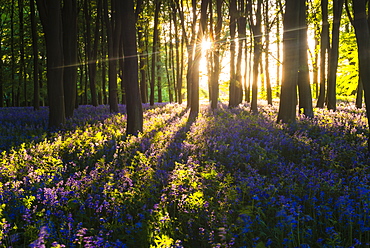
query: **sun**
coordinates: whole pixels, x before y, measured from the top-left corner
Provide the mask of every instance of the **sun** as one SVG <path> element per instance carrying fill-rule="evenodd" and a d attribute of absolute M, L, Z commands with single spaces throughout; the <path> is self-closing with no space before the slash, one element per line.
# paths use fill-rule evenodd
<path fill-rule="evenodd" d="M 202 50 L 205 51 L 206 51 L 212 48 L 213 42 L 208 39 L 203 39 L 201 43 Z"/>

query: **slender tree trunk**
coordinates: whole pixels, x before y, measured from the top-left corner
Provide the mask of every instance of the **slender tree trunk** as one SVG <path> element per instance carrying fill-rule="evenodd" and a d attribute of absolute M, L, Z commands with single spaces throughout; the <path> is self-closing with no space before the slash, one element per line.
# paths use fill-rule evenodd
<path fill-rule="evenodd" d="M 173 63 L 173 52 L 172 54 L 173 49 L 172 42 L 170 42 L 170 44 L 165 43 L 165 61 L 164 61 L 166 73 L 167 83 L 169 99 L 169 102 L 173 102 L 172 87 L 173 76 L 172 72 L 174 71 L 172 67 Z M 172 40 L 172 24 L 170 21 L 170 27 L 169 36 Z"/>
<path fill-rule="evenodd" d="M 73 115 L 76 103 L 77 73 L 77 66 L 78 62 L 77 51 L 77 0 L 64 0 L 64 4 L 62 12 L 63 20 L 63 33 L 64 61 L 65 65 L 63 78 L 64 80 L 64 88 L 66 116 L 68 118 L 72 117 Z"/>
<path fill-rule="evenodd" d="M 294 0 L 286 0 L 285 12 L 283 24 L 284 28 L 283 41 L 283 71 L 282 80 L 279 109 L 277 121 L 279 122 L 281 121 L 285 123 L 290 122 L 294 122 L 296 117 L 297 88 L 298 75 L 299 53 L 298 39 L 299 21 L 299 17 L 300 1 Z"/>
<path fill-rule="evenodd" d="M 277 13 L 276 26 L 277 31 L 276 32 L 276 43 L 277 53 L 276 72 L 276 85 L 277 89 L 276 94 L 277 97 L 280 97 L 280 93 L 279 89 L 281 80 L 281 51 L 280 53 L 281 45 L 280 25 L 281 21 L 280 20 L 280 11 L 282 14 L 282 7 L 281 0 L 276 0 L 276 5 L 279 12 Z"/>
<path fill-rule="evenodd" d="M 237 15 L 237 0 L 230 0 L 229 13 L 230 11 L 230 22 L 229 26 L 230 32 L 230 75 L 229 96 L 229 107 L 235 107 L 238 105 L 237 100 L 237 89 L 236 80 L 237 82 L 236 76 L 235 59 L 236 47 L 236 43 L 235 39 L 236 37 Z"/>
<path fill-rule="evenodd" d="M 363 85 L 361 79 L 362 78 L 359 78 L 358 87 L 357 86 L 356 102 L 356 108 L 360 109 L 361 107 L 362 109 L 362 105 L 363 91 Z"/>
<path fill-rule="evenodd" d="M 24 96 L 23 94 L 23 99 L 24 103 L 23 106 L 27 106 L 27 101 L 28 103 L 27 96 L 27 86 L 25 78 L 25 62 L 24 37 L 24 13 L 23 15 L 24 7 L 24 0 L 18 0 L 19 18 L 19 39 L 20 53 L 19 74 L 19 89 L 21 89 L 22 85 L 24 86 L 23 90 Z M 20 90 L 18 91 L 19 95 L 19 103 L 21 102 L 20 97 Z"/>
<path fill-rule="evenodd" d="M 161 6 L 161 1 L 156 1 L 155 13 L 153 31 L 154 29 L 153 38 L 152 56 L 151 73 L 150 92 L 150 105 L 152 106 L 154 105 L 155 97 L 155 86 L 156 74 L 157 66 L 156 66 L 158 59 L 157 60 L 158 53 L 157 55 L 159 43 L 158 45 L 158 39 L 159 37 L 158 32 L 159 14 Z"/>
<path fill-rule="evenodd" d="M 248 57 L 248 61 L 246 62 L 247 66 L 248 73 L 247 84 L 245 90 L 245 101 L 249 103 L 251 102 L 251 80 L 253 80 L 253 70 L 252 72 L 253 64 L 253 45 L 252 47 L 253 41 L 253 33 L 254 32 L 250 31 L 250 44 L 248 47 L 248 52 L 249 56 Z"/>
<path fill-rule="evenodd" d="M 196 72 L 193 68 L 195 67 L 194 55 L 196 51 L 196 41 L 197 37 L 196 28 L 197 19 L 196 6 L 197 5 L 196 0 L 192 0 L 193 11 L 193 18 L 192 22 L 190 44 L 188 41 L 187 44 L 188 64 L 187 67 L 187 74 L 186 76 L 187 82 L 186 88 L 187 86 L 187 108 L 191 108 L 192 97 L 193 91 L 192 92 L 193 86 L 192 86 L 194 78 L 192 74 L 193 72 L 197 73 Z M 184 35 L 186 34 L 185 29 L 184 18 L 182 15 L 182 26 Z M 198 80 L 197 77 L 196 80 Z"/>
<path fill-rule="evenodd" d="M 269 105 L 272 105 L 272 91 L 271 87 L 270 74 L 269 70 L 270 70 L 269 66 L 270 66 L 269 60 L 270 38 L 269 34 L 270 32 L 269 21 L 269 17 L 268 12 L 269 8 L 268 1 L 266 1 L 264 7 L 264 12 L 265 22 L 264 20 L 265 28 L 265 69 L 266 87 L 267 97 L 267 101 Z"/>
<path fill-rule="evenodd" d="M 325 97 L 326 89 L 326 83 L 327 61 L 327 55 L 329 51 L 329 33 L 328 12 L 328 0 L 322 0 L 321 2 L 322 20 L 322 27 L 320 43 L 320 88 L 319 95 L 317 103 L 317 107 L 322 108 L 324 107 L 325 100 L 326 96 Z"/>
<path fill-rule="evenodd" d="M 39 57 L 38 48 L 38 37 L 37 26 L 35 18 L 35 0 L 30 0 L 30 14 L 31 24 L 32 38 L 33 58 L 33 84 L 34 88 L 33 103 L 34 110 L 39 110 L 40 106 L 40 98 L 39 75 L 39 64 L 38 55 Z M 0 70 L 1 72 L 1 67 Z"/>
<path fill-rule="evenodd" d="M 215 36 L 213 47 L 214 45 L 214 49 L 212 51 L 213 65 L 213 69 L 211 73 L 210 91 L 211 107 L 213 109 L 217 109 L 219 94 L 219 86 L 220 64 L 220 42 L 222 26 L 222 6 L 223 0 L 216 0 L 216 6 L 217 20 L 214 32 L 214 38 Z M 212 1 L 210 1 L 210 8 L 212 8 Z"/>
<path fill-rule="evenodd" d="M 366 0 L 354 0 L 353 3 L 354 16 L 354 20 L 353 25 L 354 23 L 356 37 L 358 48 L 359 70 L 359 75 L 363 84 L 367 117 L 370 124 L 370 71 L 368 67 L 370 63 L 370 35 L 368 18 L 366 10 Z M 368 148 L 370 152 L 370 142 L 368 139 Z"/>
<path fill-rule="evenodd" d="M 180 44 L 179 46 L 180 41 L 179 34 L 177 16 L 176 12 L 176 7 L 175 3 L 171 3 L 172 13 L 172 17 L 174 25 L 175 39 L 175 43 L 176 63 L 176 69 L 177 73 L 176 82 L 176 90 L 177 102 L 182 105 L 182 72 L 181 65 L 182 63 L 180 53 Z M 181 55 L 183 52 L 183 50 L 181 50 Z"/>
<path fill-rule="evenodd" d="M 262 34 L 261 25 L 262 15 L 261 17 L 262 0 L 258 0 L 257 4 L 256 8 L 257 7 L 255 19 L 255 24 L 251 25 L 253 33 L 254 39 L 254 53 L 253 70 L 252 91 L 251 111 L 256 112 L 258 111 L 257 103 L 258 99 L 258 67 L 260 63 L 262 46 Z M 251 7 L 253 6 L 249 5 L 249 11 L 250 15 L 252 14 Z M 250 21 L 252 24 L 252 16 L 250 16 Z"/>
<path fill-rule="evenodd" d="M 12 90 L 11 97 L 12 101 L 11 106 L 15 106 L 16 104 L 15 97 L 16 93 L 15 82 L 15 61 L 14 42 L 14 16 L 15 0 L 12 0 L 11 7 L 11 13 L 10 17 L 11 25 L 11 35 L 10 39 L 11 53 L 11 80 Z"/>
<path fill-rule="evenodd" d="M 138 0 L 137 3 L 135 12 L 136 20 L 139 24 L 138 26 L 138 30 L 137 35 L 138 35 L 139 57 L 140 79 L 140 91 L 142 103 L 148 103 L 147 84 L 147 79 L 146 68 L 148 64 L 148 52 L 146 48 L 146 43 L 145 45 L 146 40 L 145 31 L 142 26 L 146 21 L 146 20 L 141 14 L 143 11 L 143 0 Z"/>
<path fill-rule="evenodd" d="M 339 52 L 339 45 L 340 23 L 342 12 L 344 0 L 334 0 L 334 16 L 332 34 L 332 43 L 330 51 L 329 63 L 328 86 L 328 94 L 327 98 L 328 102 L 327 101 L 328 109 L 336 111 L 336 76 L 338 64 Z"/>
<path fill-rule="evenodd" d="M 247 26 L 245 14 L 246 9 L 245 7 L 244 0 L 239 0 L 238 9 L 238 16 L 237 20 L 238 28 L 238 53 L 236 65 L 236 73 L 235 77 L 236 81 L 235 89 L 236 105 L 240 104 L 243 100 L 243 79 L 241 65 L 242 67 L 242 60 L 244 53 L 245 49 L 244 48 L 244 44 L 246 44 L 246 28 Z"/>
<path fill-rule="evenodd" d="M 161 52 L 159 46 L 158 48 L 158 53 L 156 57 L 157 61 L 156 62 L 157 71 L 156 69 L 157 83 L 157 90 L 158 102 L 161 103 L 163 102 L 162 93 L 162 78 L 161 73 L 162 75 L 161 66 Z M 157 36 L 158 34 L 157 42 L 158 46 L 160 43 L 160 30 L 158 30 Z"/>
<path fill-rule="evenodd" d="M 90 88 L 91 99 L 93 107 L 98 105 L 97 97 L 96 82 L 97 60 L 98 44 L 100 32 L 99 33 L 100 28 L 101 12 L 102 5 L 101 0 L 98 0 L 97 7 L 97 13 L 95 23 L 94 40 L 92 39 L 91 34 L 91 29 L 90 25 L 91 21 L 91 14 L 89 13 L 88 2 L 87 0 L 84 0 L 84 13 L 86 25 L 86 34 L 87 38 L 86 41 L 86 45 L 88 65 L 88 71 Z M 93 46 L 91 45 L 93 42 Z"/>
<path fill-rule="evenodd" d="M 128 0 L 126 1 L 122 1 L 122 20 L 125 25 L 122 25 L 123 30 L 121 31 L 125 34 L 123 37 L 123 47 L 125 59 L 124 60 L 124 70 L 123 75 L 126 87 L 127 118 L 127 134 L 131 134 L 136 135 L 143 130 L 143 113 L 140 94 L 138 74 L 138 65 L 137 48 L 135 15 L 134 14 L 134 5 L 133 0 Z"/>
<path fill-rule="evenodd" d="M 190 109 L 189 120 L 193 121 L 198 116 L 199 110 L 199 66 L 202 55 L 201 45 L 197 42 L 195 45 L 195 50 L 194 59 L 191 70 L 192 81 L 191 88 L 191 98 Z M 199 41 L 202 41 L 206 30 L 207 13 L 208 1 L 210 0 L 202 0 L 201 5 L 201 11 L 200 24 L 197 37 L 195 38 Z M 193 1 L 193 8 L 196 8 L 196 1 Z"/>
<path fill-rule="evenodd" d="M 301 113 L 308 117 L 313 117 L 312 97 L 309 72 L 308 61 L 307 24 L 306 23 L 306 0 L 295 0 L 300 2 L 299 15 L 299 29 L 298 33 L 299 53 L 298 85 L 299 95 L 299 109 Z"/>
<path fill-rule="evenodd" d="M 313 62 L 313 84 L 315 87 L 315 97 L 318 98 L 319 92 L 319 72 L 318 61 L 319 57 L 318 55 L 317 48 L 319 44 L 319 40 L 316 34 L 315 37 L 315 46 Z M 317 30 L 319 29 L 318 27 Z"/>
<path fill-rule="evenodd" d="M 144 30 L 142 28 L 140 24 L 138 27 L 138 39 L 140 58 L 140 86 L 141 98 L 143 103 L 147 103 L 148 102 L 147 89 L 147 81 L 146 68 L 148 64 L 148 56 L 144 39 L 146 39 L 144 34 Z M 140 22 L 144 22 L 145 21 L 140 18 L 142 17 L 139 18 Z"/>
<path fill-rule="evenodd" d="M 101 74 L 102 88 L 103 104 L 108 104 L 108 97 L 106 89 L 107 89 L 107 83 L 106 78 L 107 80 L 106 73 L 107 62 L 106 60 L 107 56 L 106 51 L 107 51 L 106 46 L 106 35 L 104 31 L 104 26 L 102 23 L 101 28 L 102 26 L 101 35 L 101 57 L 103 58 L 102 60 L 101 67 L 102 76 Z"/>
<path fill-rule="evenodd" d="M 116 4 L 117 6 L 117 0 L 112 0 L 112 10 L 111 19 L 109 18 L 108 11 L 108 1 L 104 0 L 104 13 L 106 25 L 107 32 L 108 50 L 109 65 L 108 72 L 109 81 L 108 85 L 109 91 L 109 98 L 110 112 L 117 113 L 118 111 L 118 97 L 117 74 L 117 61 L 118 57 L 120 36 L 121 28 L 121 23 L 120 16 L 116 13 L 117 9 Z"/>
<path fill-rule="evenodd" d="M 62 26 L 61 9 L 61 1 L 59 0 L 50 1 L 46 0 L 37 0 L 38 10 L 39 8 L 40 17 L 44 30 L 46 42 L 47 62 L 47 86 L 49 106 L 49 127 L 59 127 L 65 124 L 66 119 L 65 112 L 63 78 L 63 70 L 64 66 L 63 59 Z"/>

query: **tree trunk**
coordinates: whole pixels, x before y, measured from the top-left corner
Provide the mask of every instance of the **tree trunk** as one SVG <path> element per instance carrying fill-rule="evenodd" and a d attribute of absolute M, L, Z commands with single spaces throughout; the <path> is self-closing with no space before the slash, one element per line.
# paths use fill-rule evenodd
<path fill-rule="evenodd" d="M 272 105 L 272 92 L 271 85 L 270 76 L 269 69 L 270 71 L 269 64 L 269 56 L 270 36 L 269 37 L 270 30 L 269 17 L 268 12 L 269 8 L 268 1 L 266 1 L 264 6 L 265 28 L 265 69 L 266 87 L 267 97 L 267 101 L 269 105 Z"/>
<path fill-rule="evenodd" d="M 358 87 L 357 86 L 356 102 L 356 108 L 361 109 L 362 107 L 363 90 L 363 85 L 361 79 L 362 78 L 359 78 Z"/>
<path fill-rule="evenodd" d="M 306 0 L 295 0 L 300 2 L 299 15 L 299 29 L 298 33 L 299 53 L 298 85 L 299 95 L 299 111 L 307 117 L 313 117 L 312 96 L 310 82 L 309 70 L 308 63 L 308 53 L 307 33 L 306 14 Z"/>
<path fill-rule="evenodd" d="M 102 89 L 103 104 L 108 104 L 108 98 L 106 90 L 107 86 L 105 85 L 107 84 L 106 79 L 107 79 L 106 74 L 107 61 L 103 59 L 102 63 L 101 64 L 101 73 Z M 101 35 L 101 56 L 102 58 L 106 58 L 106 36 L 104 32 L 104 26 L 102 23 L 101 28 L 102 26 Z"/>
<path fill-rule="evenodd" d="M 136 36 L 136 27 L 134 9 L 134 5 L 133 0 L 128 0 L 126 1 L 122 1 L 122 20 L 125 25 L 122 25 L 123 30 L 121 31 L 125 34 L 123 37 L 124 65 L 123 80 L 125 81 L 126 89 L 127 118 L 127 126 L 126 133 L 136 135 L 143 130 L 143 113 L 139 88 L 138 71 L 137 43 Z"/>
<path fill-rule="evenodd" d="M 251 27 L 253 33 L 254 47 L 253 72 L 252 87 L 252 92 L 251 111 L 256 112 L 258 111 L 257 103 L 258 99 L 258 67 L 260 63 L 262 46 L 262 38 L 261 21 L 262 17 L 261 14 L 261 10 L 262 0 L 258 0 L 257 4 L 257 8 L 255 18 L 255 23 L 253 23 L 252 10 L 251 11 L 252 7 L 250 3 L 249 8 L 250 19 Z"/>
<path fill-rule="evenodd" d="M 299 17 L 300 1 L 294 0 L 286 0 L 285 14 L 283 24 L 284 28 L 283 39 L 283 70 L 281 90 L 280 99 L 279 111 L 277 121 L 279 122 L 281 121 L 285 123 L 290 122 L 294 122 L 296 117 L 297 86 L 298 76 L 299 52 L 298 39 L 299 21 Z"/>
<path fill-rule="evenodd" d="M 16 92 L 15 83 L 15 65 L 14 38 L 14 16 L 15 0 L 12 0 L 11 7 L 11 14 L 10 18 L 11 26 L 11 35 L 10 39 L 11 53 L 11 83 L 12 87 L 11 100 L 12 101 L 11 106 L 15 106 L 16 105 L 15 96 L 16 95 L 15 90 Z"/>
<path fill-rule="evenodd" d="M 59 127 L 65 124 L 66 119 L 65 114 L 64 96 L 63 77 L 63 70 L 64 66 L 63 59 L 62 28 L 61 7 L 61 1 L 59 0 L 50 1 L 46 0 L 37 0 L 37 3 L 45 35 L 46 42 L 47 62 L 47 86 L 49 106 L 49 127 Z"/>
<path fill-rule="evenodd" d="M 146 68 L 148 65 L 148 52 L 146 48 L 145 41 L 146 37 L 144 33 L 145 31 L 140 24 L 139 26 L 138 24 L 138 43 L 139 47 L 140 69 L 140 85 L 141 99 L 143 103 L 147 103 L 148 101 L 147 88 L 147 79 Z M 141 3 L 139 4 L 138 4 L 136 9 L 137 21 L 141 23 L 143 23 L 147 20 L 143 19 L 140 14 L 142 11 L 142 3 Z"/>
<path fill-rule="evenodd" d="M 223 20 L 222 17 L 222 4 L 223 0 L 216 0 L 217 24 L 216 22 L 215 33 L 216 41 L 214 47 L 215 51 L 214 52 L 214 76 L 212 84 L 212 109 L 216 109 L 217 107 L 218 100 L 219 96 L 219 77 L 221 69 L 220 60 L 220 43 L 222 27 Z"/>
<path fill-rule="evenodd" d="M 322 108 L 324 107 L 326 90 L 326 83 L 327 61 L 327 55 L 329 51 L 329 33 L 328 12 L 328 0 L 322 0 L 321 2 L 322 20 L 322 27 L 320 43 L 320 88 L 319 95 L 317 103 L 317 107 Z"/>
<path fill-rule="evenodd" d="M 196 40 L 200 41 L 195 43 L 195 50 L 194 59 L 193 63 L 191 67 L 191 74 L 190 74 L 192 78 L 191 83 L 191 98 L 190 109 L 189 120 L 191 121 L 195 120 L 198 115 L 199 111 L 199 66 L 202 55 L 201 45 L 199 43 L 203 40 L 204 34 L 206 31 L 207 9 L 208 5 L 208 0 L 202 0 L 201 5 L 201 9 L 200 24 Z M 193 1 L 192 7 L 196 9 L 196 1 Z"/>
<path fill-rule="evenodd" d="M 64 0 L 64 5 L 62 10 L 63 22 L 63 31 L 64 63 L 65 65 L 63 78 L 64 80 L 64 89 L 66 116 L 68 118 L 72 117 L 73 115 L 76 103 L 77 74 L 77 66 L 78 62 L 77 51 L 77 0 Z"/>
<path fill-rule="evenodd" d="M 245 49 L 244 50 L 244 45 L 246 42 L 246 29 L 247 25 L 246 21 L 245 12 L 244 0 L 239 0 L 238 8 L 238 16 L 237 20 L 238 28 L 238 53 L 236 65 L 236 73 L 235 78 L 236 80 L 235 89 L 236 105 L 240 104 L 243 100 L 243 79 L 241 65 L 242 67 L 242 60 Z"/>
<path fill-rule="evenodd" d="M 283 9 L 282 8 L 281 0 L 276 0 L 276 4 L 278 11 L 276 19 L 276 30 L 277 28 L 276 35 L 276 40 L 277 38 L 276 45 L 277 52 L 276 75 L 276 88 L 277 86 L 276 96 L 279 97 L 280 95 L 279 86 L 280 88 L 281 76 L 281 54 L 280 49 L 281 45 L 280 30 L 280 11 L 282 14 Z"/>
<path fill-rule="evenodd" d="M 152 56 L 151 71 L 150 91 L 150 105 L 152 106 L 154 105 L 155 97 L 155 86 L 156 72 L 157 68 L 156 65 L 157 61 L 158 41 L 159 36 L 158 35 L 158 31 L 159 13 L 161 5 L 161 1 L 156 1 L 155 13 L 153 31 L 154 29 L 153 38 Z"/>
<path fill-rule="evenodd" d="M 24 96 L 23 94 L 24 100 L 23 98 L 24 103 L 23 106 L 27 106 L 27 101 L 28 103 L 27 96 L 27 85 L 25 75 L 25 62 L 24 37 L 24 13 L 23 15 L 24 7 L 24 0 L 18 0 L 19 18 L 19 41 L 20 51 L 19 72 L 19 90 L 18 92 L 20 97 L 20 87 L 24 86 L 23 90 Z M 19 102 L 21 102 L 20 98 L 19 96 Z"/>
<path fill-rule="evenodd" d="M 95 23 L 94 40 L 92 39 L 91 34 L 91 29 L 90 25 L 91 21 L 91 15 L 88 8 L 88 1 L 84 0 L 84 13 L 86 24 L 86 35 L 87 37 L 86 42 L 88 66 L 88 71 L 90 87 L 91 100 L 93 106 L 98 106 L 96 86 L 97 57 L 99 36 L 100 34 L 99 30 L 101 15 L 101 4 L 102 6 L 101 0 L 98 1 L 97 6 L 97 13 Z M 92 46 L 90 45 L 94 42 Z"/>
<path fill-rule="evenodd" d="M 370 39 L 369 24 L 367 20 L 366 7 L 366 0 L 354 0 L 353 2 L 354 18 L 354 22 L 353 22 L 355 30 L 356 37 L 358 48 L 359 70 L 359 75 L 363 84 L 365 100 L 367 118 L 370 123 L 370 71 L 368 67 L 370 63 Z M 368 148 L 370 152 L 370 142 L 368 139 Z"/>
<path fill-rule="evenodd" d="M 34 110 L 39 110 L 40 106 L 40 98 L 39 79 L 39 64 L 38 55 L 39 57 L 38 50 L 38 37 L 37 26 L 35 18 L 35 2 L 34 0 L 30 0 L 30 14 L 31 24 L 32 38 L 33 58 L 33 83 L 34 87 L 33 104 Z M 1 72 L 1 67 L 0 70 Z"/>
<path fill-rule="evenodd" d="M 161 57 L 159 47 L 158 48 L 158 53 L 156 57 L 157 61 L 156 62 L 157 71 L 156 69 L 157 83 L 157 94 L 158 98 L 157 98 L 159 103 L 161 103 L 163 102 L 162 93 L 162 78 L 161 73 L 162 75 L 161 68 Z M 158 46 L 160 43 L 160 31 L 158 27 L 158 31 L 157 36 L 158 34 L 157 41 Z"/>
<path fill-rule="evenodd" d="M 182 104 L 182 76 L 183 74 L 181 66 L 182 64 L 180 53 L 180 44 L 179 46 L 180 41 L 179 34 L 177 16 L 176 11 L 176 6 L 173 2 L 171 5 L 172 11 L 172 17 L 174 25 L 175 37 L 175 41 L 176 61 L 176 69 L 177 73 L 176 82 L 176 92 L 177 100 L 179 104 Z M 183 54 L 183 50 L 181 50 L 181 54 Z"/>
<path fill-rule="evenodd" d="M 229 13 L 230 11 L 230 22 L 229 26 L 230 32 L 230 75 L 229 96 L 229 107 L 235 107 L 238 105 L 237 100 L 237 94 L 236 92 L 237 90 L 235 61 L 236 45 L 235 37 L 236 37 L 237 15 L 237 0 L 230 0 Z"/>
<path fill-rule="evenodd" d="M 328 84 L 327 108 L 336 111 L 336 76 L 338 64 L 339 50 L 339 45 L 340 23 L 342 12 L 344 0 L 334 0 L 334 16 L 332 34 L 332 43 L 330 51 L 329 63 Z"/>
<path fill-rule="evenodd" d="M 116 13 L 117 9 L 116 5 L 118 0 L 112 0 L 112 8 L 111 21 L 108 14 L 108 0 L 104 0 L 104 12 L 105 20 L 107 28 L 108 54 L 109 66 L 108 70 L 109 84 L 108 82 L 109 94 L 109 98 L 110 112 L 114 113 L 118 113 L 118 97 L 117 74 L 117 61 L 119 49 L 119 44 L 121 28 L 121 23 L 120 16 Z"/>

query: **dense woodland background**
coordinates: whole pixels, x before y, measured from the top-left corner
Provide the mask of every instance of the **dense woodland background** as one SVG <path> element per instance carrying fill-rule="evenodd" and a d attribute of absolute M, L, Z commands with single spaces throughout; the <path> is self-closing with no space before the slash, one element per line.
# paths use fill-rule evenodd
<path fill-rule="evenodd" d="M 251 102 L 251 111 L 257 111 L 257 100 L 265 97 L 270 105 L 273 99 L 281 97 L 278 119 L 286 122 L 296 119 L 296 103 L 303 114 L 313 116 L 313 99 L 318 108 L 326 107 L 335 110 L 337 96 L 357 96 L 357 106 L 362 108 L 363 88 L 367 91 L 369 50 L 368 1 L 319 0 L 204 0 L 200 1 L 156 0 L 119 1 L 115 0 L 60 0 L 56 1 L 36 0 L 1 0 L 0 57 L 0 106 L 33 106 L 37 110 L 41 104 L 50 106 L 49 126 L 58 126 L 64 123 L 66 118 L 73 116 L 73 110 L 81 104 L 109 104 L 111 112 L 118 112 L 118 103 L 128 104 L 128 132 L 133 133 L 142 130 L 142 111 L 140 102 L 186 102 L 191 109 L 191 116 L 195 118 L 199 109 L 199 95 L 209 98 L 212 108 L 216 108 L 219 99 L 228 101 L 231 108 L 244 101 Z M 207 81 L 208 85 L 199 87 L 200 78 Z M 220 97 L 220 92 L 229 94 L 226 98 Z M 364 73 L 359 81 L 359 71 Z"/>

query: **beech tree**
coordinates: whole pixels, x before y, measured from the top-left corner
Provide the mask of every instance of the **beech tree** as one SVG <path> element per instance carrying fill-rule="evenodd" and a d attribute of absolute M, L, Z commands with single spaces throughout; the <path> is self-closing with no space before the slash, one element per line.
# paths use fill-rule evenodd
<path fill-rule="evenodd" d="M 284 19 L 283 24 L 284 28 L 283 37 L 283 71 L 282 80 L 279 109 L 277 121 L 288 122 L 294 122 L 296 117 L 297 90 L 299 55 L 298 30 L 299 30 L 299 13 L 301 2 L 301 0 L 286 0 Z"/>
<path fill-rule="evenodd" d="M 252 2 L 253 1 L 249 0 L 247 5 L 249 14 L 249 22 L 253 35 L 253 71 L 252 88 L 252 92 L 251 111 L 256 112 L 258 111 L 257 105 L 258 91 L 258 68 L 260 64 L 261 57 L 262 51 L 262 0 L 257 0 L 257 3 L 255 17 L 253 17 L 252 8 Z"/>
<path fill-rule="evenodd" d="M 73 116 L 74 111 L 76 104 L 77 77 L 77 67 L 78 63 L 77 50 L 77 35 L 78 37 L 77 28 L 77 0 L 64 0 L 62 12 L 63 28 L 63 48 L 64 64 L 65 64 L 63 76 L 63 82 L 65 102 L 65 107 L 66 117 L 69 118 Z"/>
<path fill-rule="evenodd" d="M 336 110 L 336 84 L 337 72 L 339 52 L 339 35 L 340 21 L 341 19 L 344 0 L 333 0 L 333 9 L 334 15 L 332 31 L 332 39 L 330 51 L 329 56 L 329 67 L 328 80 L 327 101 L 327 105 L 328 109 Z"/>
<path fill-rule="evenodd" d="M 367 118 L 370 123 L 370 72 L 368 66 L 370 63 L 370 29 L 368 12 L 368 6 L 365 4 L 369 1 L 363 0 L 352 0 L 354 14 L 353 23 L 355 30 L 356 37 L 358 48 L 359 72 L 363 87 L 364 91 Z M 368 141 L 368 148 L 370 152 L 370 138 Z"/>
<path fill-rule="evenodd" d="M 141 102 L 141 97 L 139 88 L 138 71 L 137 41 L 136 36 L 136 20 L 134 12 L 134 5 L 133 0 L 122 1 L 122 20 L 125 25 L 122 25 L 122 31 L 125 35 L 123 37 L 124 66 L 123 79 L 125 82 L 127 113 L 127 134 L 131 134 L 136 135 L 143 130 L 143 112 Z"/>
<path fill-rule="evenodd" d="M 316 106 L 320 108 L 323 108 L 324 106 L 326 94 L 326 72 L 327 64 L 326 62 L 329 51 L 330 46 L 329 43 L 329 33 L 328 12 L 328 0 L 322 0 L 321 3 L 322 20 L 322 24 L 320 44 L 320 88 L 318 100 Z"/>
<path fill-rule="evenodd" d="M 47 85 L 49 108 L 49 127 L 59 127 L 65 124 L 66 119 L 65 112 L 64 96 L 63 77 L 64 66 L 63 57 L 62 28 L 61 5 L 61 0 L 55 0 L 51 1 L 45 0 L 36 0 L 43 28 L 45 34 L 47 61 Z"/>
<path fill-rule="evenodd" d="M 117 64 L 119 52 L 121 33 L 121 27 L 122 23 L 121 16 L 117 11 L 119 11 L 118 4 L 117 0 L 112 0 L 111 4 L 112 12 L 113 13 L 109 14 L 108 5 L 108 0 L 103 0 L 104 16 L 107 32 L 108 54 L 109 65 L 108 69 L 109 83 L 108 82 L 109 88 L 109 99 L 110 111 L 114 113 L 118 113 L 118 96 L 117 73 Z"/>

